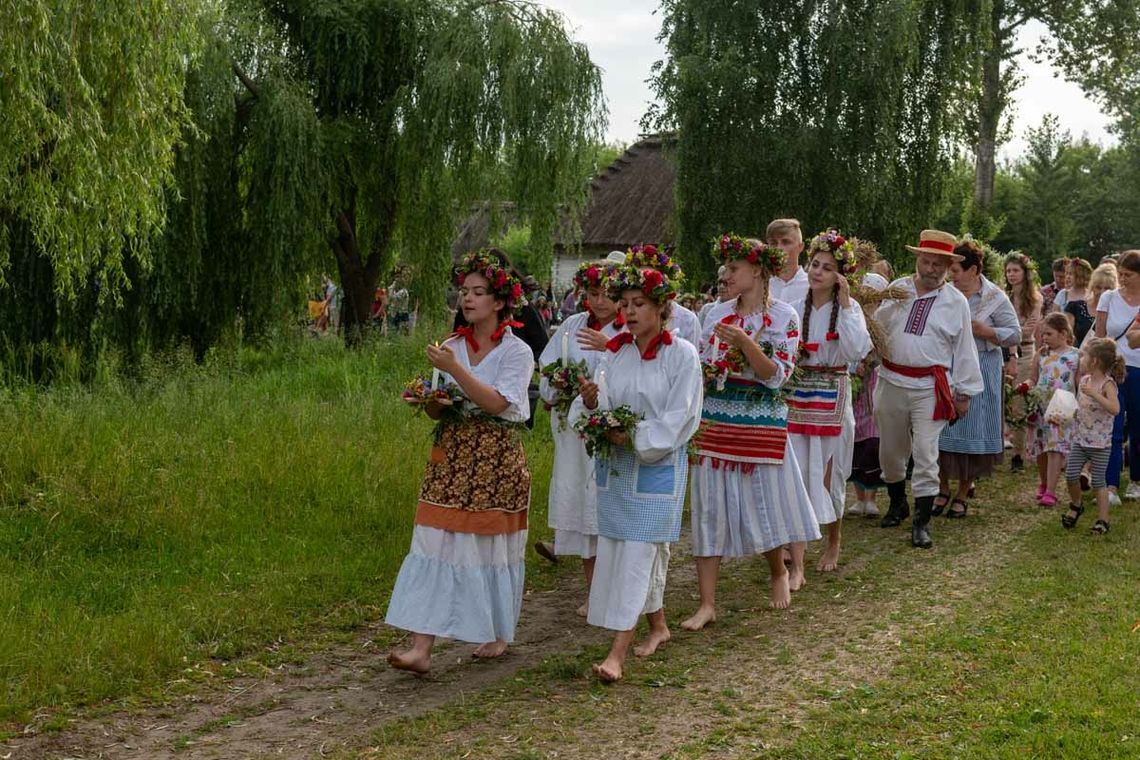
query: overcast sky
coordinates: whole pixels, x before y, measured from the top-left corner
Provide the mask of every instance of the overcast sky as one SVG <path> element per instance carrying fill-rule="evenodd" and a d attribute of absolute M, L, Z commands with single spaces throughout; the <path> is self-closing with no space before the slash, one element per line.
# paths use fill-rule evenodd
<path fill-rule="evenodd" d="M 652 64 L 664 55 L 656 38 L 660 30 L 660 18 L 655 13 L 659 0 L 541 0 L 548 6 L 563 12 L 569 21 L 575 37 L 587 45 L 593 59 L 603 70 L 604 86 L 609 109 L 609 141 L 630 143 L 637 138 L 640 119 L 654 96 L 647 84 Z M 1037 125 L 1045 113 L 1058 114 L 1062 127 L 1076 137 L 1087 134 L 1090 139 L 1107 146 L 1115 141 L 1106 129 L 1108 122 L 1096 104 L 1086 98 L 1077 86 L 1054 76 L 1054 70 L 1048 64 L 1034 64 L 1026 58 L 1021 63 L 1027 80 L 1017 94 L 1013 138 L 1000 152 L 1003 157 L 1014 157 L 1024 149 L 1024 134 L 1027 128 Z M 1034 22 L 1024 26 L 1021 36 L 1022 47 L 1030 51 L 1045 29 Z"/>

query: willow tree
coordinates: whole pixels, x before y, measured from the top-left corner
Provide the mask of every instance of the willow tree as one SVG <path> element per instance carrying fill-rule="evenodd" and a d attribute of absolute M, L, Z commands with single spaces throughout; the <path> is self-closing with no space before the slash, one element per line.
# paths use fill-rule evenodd
<path fill-rule="evenodd" d="M 14 246 L 34 246 L 51 274 L 47 287 L 70 297 L 93 276 L 102 283 L 100 298 L 112 297 L 125 280 L 124 262 L 132 260 L 143 266 L 149 265 L 149 243 L 165 224 L 166 190 L 173 185 L 174 148 L 189 120 L 181 98 L 186 71 L 198 51 L 200 3 L 120 0 L 95 3 L 74 3 L 49 0 L 0 0 L 4 31 L 0 36 L 0 183 L 0 284 L 4 279 Z"/>
<path fill-rule="evenodd" d="M 268 136 L 292 135 L 288 145 L 266 139 L 271 150 L 250 159 L 250 178 L 261 198 L 251 244 L 278 248 L 266 254 L 279 261 L 296 242 L 282 237 L 302 212 L 322 226 L 343 286 L 343 324 L 351 341 L 366 322 L 375 286 L 395 253 L 413 269 L 415 297 L 429 310 L 442 307 L 456 218 L 475 200 L 512 199 L 530 224 L 534 248 L 551 261 L 554 224 L 559 213 L 575 214 L 584 206 L 586 168 L 605 123 L 599 74 L 584 47 L 570 39 L 561 16 L 525 0 L 349 0 L 333 3 L 312 0 L 278 0 L 257 4 L 257 12 L 277 37 L 272 57 L 252 50 L 235 56 L 234 74 L 248 92 L 251 119 L 262 119 Z"/>
<path fill-rule="evenodd" d="M 887 253 L 896 251 L 930 221 L 940 203 L 958 124 L 959 95 L 968 83 L 970 49 L 960 43 L 978 19 L 970 2 L 835 0 L 663 0 L 663 33 L 668 57 L 656 68 L 655 83 L 662 105 L 647 118 L 655 126 L 678 130 L 677 191 L 680 252 L 694 264 L 707 268 L 707 240 L 722 229 L 759 232 L 773 216 L 799 217 L 809 229 L 835 224 L 880 242 Z"/>

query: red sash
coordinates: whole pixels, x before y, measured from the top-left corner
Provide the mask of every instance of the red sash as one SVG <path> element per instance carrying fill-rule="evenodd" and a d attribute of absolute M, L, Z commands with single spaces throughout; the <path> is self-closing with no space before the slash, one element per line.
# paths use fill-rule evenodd
<path fill-rule="evenodd" d="M 935 404 L 933 420 L 945 420 L 952 421 L 956 419 L 957 415 L 949 385 L 946 368 L 940 365 L 936 365 L 929 367 L 914 367 L 897 364 L 883 357 L 882 362 L 883 367 L 900 375 L 912 378 L 933 377 L 935 381 Z"/>

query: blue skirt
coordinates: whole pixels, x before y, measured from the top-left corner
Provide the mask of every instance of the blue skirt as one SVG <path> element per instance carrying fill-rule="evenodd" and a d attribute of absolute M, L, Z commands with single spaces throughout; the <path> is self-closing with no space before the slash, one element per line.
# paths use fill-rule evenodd
<path fill-rule="evenodd" d="M 939 452 L 969 454 L 1002 454 L 1004 450 L 1003 425 L 1004 420 L 1003 403 L 1003 370 L 1002 353 L 998 351 L 986 351 L 979 354 L 981 372 L 984 382 L 984 392 L 972 399 L 968 413 L 954 424 L 945 426 L 939 440 Z"/>

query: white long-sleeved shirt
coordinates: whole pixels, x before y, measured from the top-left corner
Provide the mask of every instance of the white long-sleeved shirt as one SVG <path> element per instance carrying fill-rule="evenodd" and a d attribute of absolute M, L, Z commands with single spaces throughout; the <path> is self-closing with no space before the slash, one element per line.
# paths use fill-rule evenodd
<path fill-rule="evenodd" d="M 632 439 L 633 451 L 641 462 L 651 463 L 659 461 L 680 447 L 684 447 L 695 432 L 700 421 L 703 398 L 703 378 L 696 348 L 686 340 L 673 340 L 671 345 L 660 345 L 656 358 L 648 360 L 642 358 L 635 342 L 624 345 L 616 352 L 606 351 L 593 376 L 600 386 L 603 377 L 609 409 L 625 405 L 644 416 L 635 429 Z M 580 396 L 572 404 L 569 416 L 571 423 L 588 412 Z M 603 399 L 599 398 L 599 409 L 604 406 Z"/>
<path fill-rule="evenodd" d="M 801 343 L 818 344 L 818 348 L 799 361 L 802 366 L 817 366 L 830 367 L 847 365 L 861 361 L 872 349 L 871 339 L 861 307 L 856 301 L 852 300 L 849 307 L 840 309 L 835 329 L 840 336 L 838 340 L 828 341 L 826 337 L 830 323 L 833 302 L 829 301 L 821 307 L 813 309 L 809 325 L 810 335 L 802 336 Z M 806 297 L 795 307 L 802 327 Z"/>
<path fill-rule="evenodd" d="M 571 316 L 562 323 L 548 342 L 539 358 L 540 369 L 562 358 L 562 343 L 565 342 L 569 362 L 585 361 L 592 378 L 606 351 L 584 350 L 577 342 L 577 333 L 588 325 L 589 312 L 581 312 Z M 545 402 L 552 403 L 556 394 L 544 376 L 540 381 L 539 393 Z M 614 319 L 600 330 L 608 339 L 624 331 L 624 327 L 616 327 Z"/>
<path fill-rule="evenodd" d="M 674 302 L 671 307 L 672 313 L 667 327 L 678 337 L 683 338 L 695 347 L 699 343 L 701 332 L 701 321 L 694 312 L 678 303 Z"/>
<path fill-rule="evenodd" d="M 897 364 L 915 367 L 942 366 L 946 368 L 952 392 L 969 397 L 979 395 L 984 389 L 977 348 L 973 337 L 971 312 L 965 296 L 950 284 L 945 284 L 921 297 L 917 297 L 914 277 L 896 279 L 890 286 L 907 289 L 909 295 L 903 299 L 883 301 L 874 317 L 888 334 L 890 360 Z M 881 366 L 879 378 L 901 388 L 920 390 L 934 388 L 934 378 L 929 376 L 916 378 L 906 377 Z"/>
<path fill-rule="evenodd" d="M 792 279 L 785 281 L 778 275 L 769 278 L 769 291 L 771 298 L 782 301 L 794 306 L 805 302 L 810 285 L 807 273 L 802 267 L 797 267 L 796 272 Z"/>

